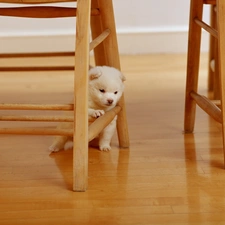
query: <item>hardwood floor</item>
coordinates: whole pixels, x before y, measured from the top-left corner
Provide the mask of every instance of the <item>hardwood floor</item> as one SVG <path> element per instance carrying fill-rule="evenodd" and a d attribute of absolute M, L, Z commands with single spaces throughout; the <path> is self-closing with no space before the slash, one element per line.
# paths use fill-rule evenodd
<path fill-rule="evenodd" d="M 113 225 L 144 225 L 148 224 L 195 225 L 220 225 L 225 224 L 225 174 L 222 147 L 221 126 L 198 109 L 194 134 L 183 134 L 184 99 L 186 55 L 162 55 L 126 56 L 121 57 L 122 69 L 127 78 L 125 95 L 126 101 L 131 145 L 129 149 L 118 149 L 116 135 L 113 141 L 113 149 L 109 152 L 101 152 L 94 148 L 89 149 L 89 187 L 87 192 L 83 193 L 72 192 L 72 151 L 62 151 L 51 155 L 47 150 L 52 140 L 51 136 L 44 136 L 0 135 L 0 225 L 7 225 L 27 224 L 32 225 L 40 224 L 49 225 L 85 224 L 92 225 L 102 224 Z M 71 96 L 73 76 L 73 72 L 26 72 L 18 74 L 2 72 L 0 76 L 0 102 L 9 102 L 57 103 L 67 103 L 71 101 Z M 207 94 L 207 55 L 203 55 L 201 66 L 200 88 L 203 94 Z M 17 65 L 21 60 L 6 60 L 0 59 L 0 64 L 5 65 Z M 56 63 L 71 64 L 73 60 L 69 58 L 57 59 Z M 37 63 L 50 63 L 50 59 L 38 59 Z M 27 58 L 26 63 L 37 64 L 32 60 Z M 37 126 L 51 126 L 56 125 L 47 123 Z M 12 126 L 11 122 L 6 126 Z M 2 114 L 11 112 L 0 112 Z"/>

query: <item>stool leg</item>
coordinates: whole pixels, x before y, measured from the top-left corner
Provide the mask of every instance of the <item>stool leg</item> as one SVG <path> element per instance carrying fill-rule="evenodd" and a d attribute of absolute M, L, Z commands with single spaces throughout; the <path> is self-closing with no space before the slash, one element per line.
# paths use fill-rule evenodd
<path fill-rule="evenodd" d="M 90 12 L 91 0 L 78 0 L 77 3 L 76 42 L 75 67 L 74 88 L 75 86 L 74 97 L 74 104 L 75 108 L 74 121 L 74 136 L 73 169 L 73 191 L 85 191 L 87 187 L 88 171 L 88 79 L 89 57 L 89 44 Z"/>
<path fill-rule="evenodd" d="M 114 67 L 120 70 L 120 63 L 116 31 L 115 24 L 114 14 L 112 0 L 93 0 L 92 4 L 100 8 L 101 15 L 97 18 L 92 18 L 92 24 L 91 22 L 92 32 L 93 38 L 107 28 L 110 29 L 110 34 L 102 44 L 95 48 L 95 60 L 97 65 L 105 65 Z M 129 147 L 129 141 L 128 128 L 126 114 L 126 110 L 124 98 L 124 94 L 118 104 L 121 106 L 122 110 L 118 115 L 117 124 L 117 130 L 119 142 L 120 147 Z"/>
<path fill-rule="evenodd" d="M 201 30 L 200 26 L 197 25 L 194 20 L 196 18 L 202 19 L 203 7 L 203 0 L 191 0 L 190 11 L 189 27 L 188 48 L 187 68 L 186 83 L 186 87 L 185 108 L 185 112 L 184 131 L 188 133 L 189 132 L 193 132 L 194 126 L 196 109 L 196 105 L 195 101 L 191 98 L 190 94 L 192 91 L 197 92 L 198 78 L 199 69 L 200 53 L 201 34 Z"/>
<path fill-rule="evenodd" d="M 219 72 L 220 76 L 221 94 L 221 101 L 222 121 L 222 130 L 223 140 L 223 144 L 224 158 L 225 156 L 225 66 L 224 62 L 225 58 L 225 1 L 223 0 L 218 0 L 217 3 L 218 24 L 218 42 L 219 60 Z"/>
<path fill-rule="evenodd" d="M 209 55 L 208 72 L 208 89 L 209 91 L 213 91 L 214 89 L 214 72 L 216 72 L 211 69 L 211 61 L 214 60 L 215 60 L 215 47 L 216 49 L 215 42 L 217 41 L 216 38 L 211 35 L 210 34 L 209 51 Z M 211 5 L 210 10 L 210 25 L 215 28 L 216 24 L 216 13 L 214 9 L 216 7 L 213 5 Z"/>
<path fill-rule="evenodd" d="M 210 36 L 210 44 L 209 55 L 208 80 L 208 90 L 213 92 L 213 94 L 212 98 L 216 100 L 219 100 L 221 91 L 220 90 L 220 84 L 219 80 L 220 80 L 219 76 L 218 65 L 218 42 L 216 38 L 211 35 Z M 211 10 L 210 15 L 211 13 L 211 19 L 210 23 L 213 28 L 217 29 L 217 13 L 215 10 L 216 5 L 211 5 Z M 211 60 L 214 60 L 214 71 L 212 71 L 211 66 Z"/>
<path fill-rule="evenodd" d="M 219 69 L 218 60 L 218 42 L 217 40 L 214 47 L 215 55 L 215 68 L 214 79 L 213 84 L 214 82 L 213 89 L 213 99 L 216 100 L 220 100 L 221 96 L 220 98 L 221 93 L 220 86 Z"/>

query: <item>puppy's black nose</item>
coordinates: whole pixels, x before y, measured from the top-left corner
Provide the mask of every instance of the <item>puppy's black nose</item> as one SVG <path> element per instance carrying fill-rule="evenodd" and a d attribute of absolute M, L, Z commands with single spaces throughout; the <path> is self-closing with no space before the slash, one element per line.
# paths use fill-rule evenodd
<path fill-rule="evenodd" d="M 108 104 L 112 104 L 113 102 L 113 100 L 111 99 L 109 99 L 107 100 Z"/>

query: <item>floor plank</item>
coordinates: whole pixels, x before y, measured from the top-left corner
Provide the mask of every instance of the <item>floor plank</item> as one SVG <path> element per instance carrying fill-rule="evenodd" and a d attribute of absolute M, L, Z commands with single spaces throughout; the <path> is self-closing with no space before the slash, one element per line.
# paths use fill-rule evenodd
<path fill-rule="evenodd" d="M 53 137 L 44 136 L 0 135 L 0 224 L 7 225 L 27 224 L 31 225 L 42 224 L 84 224 L 93 225 L 97 224 L 118 225 L 162 224 L 181 225 L 218 225 L 225 224 L 225 192 L 224 188 L 225 176 L 222 147 L 221 126 L 198 108 L 194 134 L 183 134 L 185 73 L 186 61 L 186 54 L 150 55 L 121 56 L 122 72 L 127 76 L 125 95 L 126 101 L 131 145 L 129 149 L 120 149 L 115 135 L 112 145 L 113 149 L 109 152 L 101 152 L 94 148 L 89 148 L 89 184 L 88 191 L 84 193 L 72 192 L 72 151 L 62 151 L 51 155 L 47 150 Z M 48 72 L 0 73 L 0 102 L 43 103 L 70 103 L 72 96 L 73 72 Z M 207 55 L 203 55 L 201 63 L 200 91 L 207 96 Z M 19 63 L 41 64 L 47 61 L 39 58 L 36 62 L 28 58 L 24 61 L 12 60 L 0 60 L 1 65 L 15 65 Z M 56 60 L 69 66 L 73 60 L 70 57 Z M 42 123 L 37 126 L 55 126 L 55 123 Z M 48 66 L 54 59 L 50 59 L 46 62 Z M 23 126 L 33 126 L 37 123 L 29 125 L 23 122 Z M 13 112 L 6 111 L 0 113 L 11 114 Z M 6 126 L 14 126 L 9 121 Z"/>

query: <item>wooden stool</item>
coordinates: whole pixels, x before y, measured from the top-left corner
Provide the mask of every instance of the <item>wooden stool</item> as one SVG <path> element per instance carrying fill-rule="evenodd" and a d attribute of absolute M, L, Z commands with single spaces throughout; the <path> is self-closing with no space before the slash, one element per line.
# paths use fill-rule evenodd
<path fill-rule="evenodd" d="M 210 35 L 209 50 L 209 54 L 208 73 L 208 89 L 212 94 L 211 99 L 218 100 L 220 100 L 220 86 L 219 81 L 218 62 L 218 45 L 217 38 L 213 37 L 215 36 Z M 211 6 L 210 15 L 210 26 L 214 28 L 215 29 L 217 29 L 217 16 L 216 9 L 217 11 L 216 5 L 212 4 Z"/>
<path fill-rule="evenodd" d="M 214 90 L 215 66 L 215 61 L 217 61 L 217 39 L 211 35 L 209 37 L 209 56 L 208 73 L 208 90 L 213 92 Z M 216 16 L 217 18 L 216 11 L 216 5 L 211 5 L 210 8 L 210 26 L 216 29 L 216 22 L 217 24 Z"/>
<path fill-rule="evenodd" d="M 188 133 L 193 132 L 195 119 L 196 109 L 196 104 L 217 121 L 222 124 L 223 136 L 223 149 L 225 154 L 225 134 L 224 130 L 225 126 L 225 116 L 224 112 L 225 108 L 225 64 L 223 63 L 225 59 L 225 0 L 197 0 L 191 0 L 190 10 L 189 33 L 188 50 L 187 73 L 186 88 L 185 111 L 185 115 L 184 130 Z M 209 32 L 213 36 L 218 39 L 218 59 L 219 83 L 220 89 L 221 109 L 214 104 L 214 102 L 203 96 L 198 93 L 198 82 L 199 66 L 200 54 L 201 32 L 202 28 Z M 203 8 L 204 4 L 208 4 L 217 5 L 217 30 L 216 30 L 202 21 Z"/>
<path fill-rule="evenodd" d="M 0 128 L 0 134 L 20 134 L 55 135 L 67 135 L 74 137 L 73 172 L 73 191 L 84 191 L 87 189 L 88 169 L 88 142 L 95 138 L 101 131 L 105 127 L 111 122 L 114 117 L 118 114 L 117 129 L 119 144 L 122 147 L 129 147 L 129 140 L 125 105 L 123 96 L 116 107 L 102 116 L 95 120 L 95 122 L 88 128 L 88 81 L 89 59 L 89 51 L 94 50 L 95 59 L 96 65 L 103 65 L 115 67 L 120 70 L 120 64 L 116 33 L 112 0 L 77 0 L 77 6 L 76 1 L 68 0 L 0 0 L 1 3 L 32 4 L 28 6 L 4 8 L 0 8 L 0 15 L 5 16 L 40 18 L 72 17 L 77 16 L 76 25 L 75 67 L 74 86 L 74 104 L 57 105 L 29 104 L 0 104 L 0 109 L 5 110 L 51 110 L 74 111 L 74 117 L 70 117 L 36 116 L 1 116 L 0 120 L 5 121 L 58 121 L 62 122 L 74 121 L 74 130 L 47 129 L 47 128 L 40 129 L 20 128 Z M 31 67 L 16 67 L 11 68 L 7 67 L 1 67 L 0 71 L 31 70 L 74 70 L 74 67 L 50 67 L 46 68 L 42 67 L 37 68 Z M 73 2 L 76 8 L 72 8 L 38 5 L 38 3 L 55 3 L 58 2 Z M 2 54 L 1 57 L 8 57 L 35 56 L 43 54 Z M 74 55 L 74 51 L 67 53 L 43 53 L 45 55 Z M 92 30 L 92 42 L 89 43 L 90 30 Z"/>

